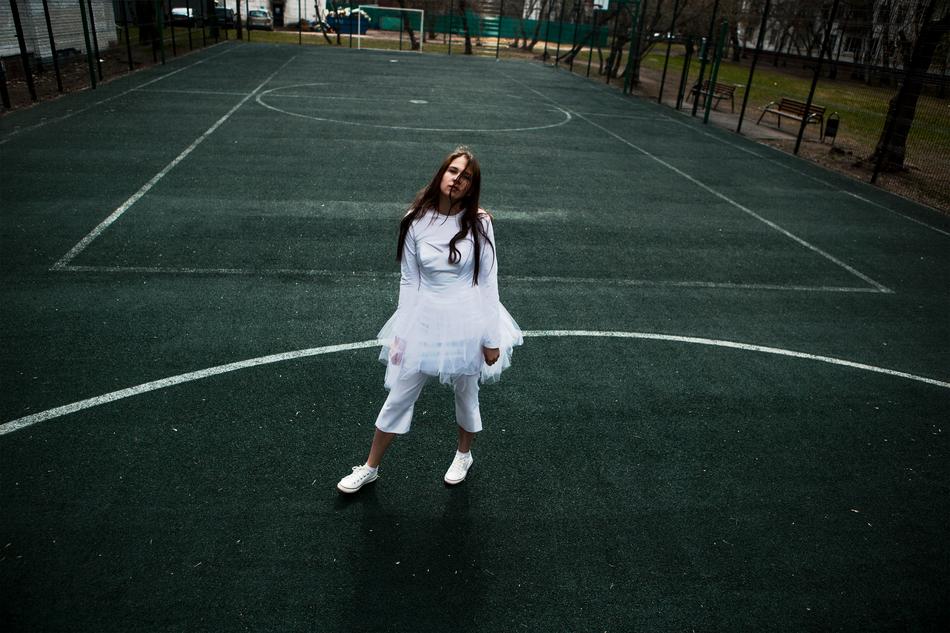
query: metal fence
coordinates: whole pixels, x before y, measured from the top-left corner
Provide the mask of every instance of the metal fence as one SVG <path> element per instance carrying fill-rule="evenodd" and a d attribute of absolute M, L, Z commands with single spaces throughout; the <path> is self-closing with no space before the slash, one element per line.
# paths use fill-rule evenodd
<path fill-rule="evenodd" d="M 679 111 L 773 145 L 945 210 L 950 210 L 950 75 L 950 4 L 943 0 L 604 0 L 450 0 L 392 0 L 365 4 L 327 0 L 254 0 L 282 17 L 285 2 L 295 18 L 272 32 L 242 30 L 250 3 L 237 0 L 9 0 L 11 20 L 0 11 L 0 51 L 5 109 L 96 82 L 225 39 L 249 39 L 296 44 L 422 50 L 426 53 L 532 59 L 612 85 L 627 94 L 650 98 Z"/>
<path fill-rule="evenodd" d="M 217 6 L 195 0 L 171 0 L 6 0 L 0 7 L 0 91 L 4 109 L 13 109 L 69 91 L 96 87 L 100 82 L 225 39 L 241 37 L 241 22 L 236 0 L 224 0 Z"/>
<path fill-rule="evenodd" d="M 950 12 L 947 3 L 934 0 L 794 3 L 777 0 L 758 0 L 741 4 L 743 11 L 727 10 L 726 5 L 715 0 L 696 16 L 683 9 L 649 25 L 651 37 L 642 32 L 639 42 L 640 67 L 636 80 L 637 92 L 721 126 L 752 137 L 944 210 L 950 210 L 950 92 L 948 72 Z"/>

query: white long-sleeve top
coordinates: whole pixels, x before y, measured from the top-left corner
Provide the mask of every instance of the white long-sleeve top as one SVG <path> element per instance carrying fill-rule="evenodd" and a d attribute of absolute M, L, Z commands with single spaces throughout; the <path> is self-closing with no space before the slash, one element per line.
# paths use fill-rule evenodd
<path fill-rule="evenodd" d="M 422 296 L 439 302 L 470 301 L 477 292 L 485 324 L 482 345 L 489 348 L 500 347 L 500 308 L 497 280 L 498 267 L 492 223 L 487 213 L 479 216 L 491 243 L 481 242 L 478 286 L 472 284 L 474 264 L 472 234 L 458 241 L 456 247 L 462 257 L 455 265 L 449 262 L 449 242 L 460 230 L 460 214 L 447 216 L 431 210 L 413 223 L 406 235 L 401 266 L 401 275 L 397 319 L 407 317 Z"/>

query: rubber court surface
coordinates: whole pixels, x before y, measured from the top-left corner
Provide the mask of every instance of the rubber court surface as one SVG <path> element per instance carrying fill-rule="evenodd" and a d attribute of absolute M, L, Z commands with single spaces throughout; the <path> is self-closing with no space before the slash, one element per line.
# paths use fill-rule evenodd
<path fill-rule="evenodd" d="M 581 79 L 536 64 L 378 52 L 228 44 L 0 119 L 2 222 L 2 389 L 0 395 L 0 613 L 5 631 L 944 631 L 950 627 L 947 586 L 950 497 L 950 221 L 936 212 Z M 529 335 L 502 381 L 481 391 L 486 428 L 476 442 L 470 479 L 455 489 L 441 484 L 456 438 L 450 393 L 432 384 L 417 405 L 414 431 L 394 444 L 376 483 L 351 499 L 338 496 L 334 483 L 364 458 L 384 391 L 373 339 L 397 300 L 395 237 L 399 214 L 445 153 L 466 142 L 483 161 L 482 204 L 495 215 L 503 301 Z"/>

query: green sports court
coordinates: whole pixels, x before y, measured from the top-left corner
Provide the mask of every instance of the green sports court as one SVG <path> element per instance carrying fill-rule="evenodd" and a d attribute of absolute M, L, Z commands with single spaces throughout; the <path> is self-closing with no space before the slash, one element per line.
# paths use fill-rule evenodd
<path fill-rule="evenodd" d="M 950 217 L 665 108 L 542 64 L 468 57 L 231 42 L 0 118 L 2 373 L 0 408 L 0 617 L 5 631 L 650 631 L 944 631 L 950 628 L 948 521 L 950 505 Z M 401 214 L 447 153 L 460 143 L 470 146 L 482 164 L 482 205 L 495 216 L 502 301 L 527 334 L 500 383 L 480 392 L 485 429 L 475 442 L 473 471 L 462 485 L 448 489 L 441 478 L 456 445 L 451 392 L 434 381 L 417 404 L 413 432 L 395 442 L 372 485 L 352 496 L 340 496 L 334 484 L 364 458 L 385 391 L 375 337 L 397 300 L 396 235 Z"/>

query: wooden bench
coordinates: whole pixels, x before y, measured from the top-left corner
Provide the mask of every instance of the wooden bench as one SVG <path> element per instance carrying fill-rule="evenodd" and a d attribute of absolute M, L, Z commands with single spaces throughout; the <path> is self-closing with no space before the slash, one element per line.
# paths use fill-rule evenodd
<path fill-rule="evenodd" d="M 713 109 L 717 108 L 719 103 L 723 99 L 727 98 L 730 102 L 731 111 L 734 112 L 734 93 L 737 86 L 715 82 L 712 92 L 712 97 L 716 100 L 713 106 Z M 701 87 L 695 84 L 689 93 L 692 98 L 697 98 L 697 93 L 704 96 L 710 94 L 709 87 L 709 80 L 704 80 Z"/>
<path fill-rule="evenodd" d="M 807 124 L 816 123 L 819 125 L 819 130 L 820 138 L 824 139 L 824 123 L 825 107 L 812 104 L 808 109 L 808 113 L 806 118 L 806 103 L 796 100 L 782 97 L 779 102 L 770 102 L 764 109 L 757 123 L 760 123 L 765 114 L 772 114 L 776 115 L 779 129 L 781 126 L 781 120 L 783 117 L 792 119 L 801 122 L 804 118 Z"/>

